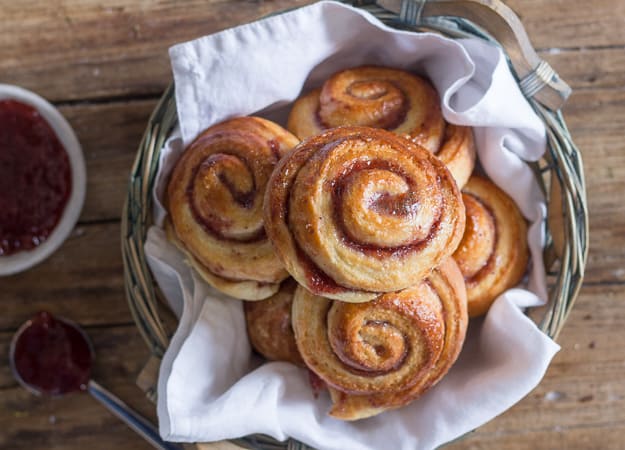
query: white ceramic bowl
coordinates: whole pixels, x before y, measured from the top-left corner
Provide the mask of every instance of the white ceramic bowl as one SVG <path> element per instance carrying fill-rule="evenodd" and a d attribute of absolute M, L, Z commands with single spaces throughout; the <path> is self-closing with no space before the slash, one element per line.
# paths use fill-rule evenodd
<path fill-rule="evenodd" d="M 86 169 L 81 146 L 71 126 L 55 107 L 38 95 L 19 87 L 0 83 L 0 100 L 12 99 L 30 105 L 38 110 L 54 131 L 68 154 L 72 175 L 72 191 L 61 217 L 55 228 L 44 242 L 33 249 L 22 251 L 9 255 L 0 256 L 0 276 L 9 275 L 25 270 L 42 261 L 53 253 L 68 237 L 79 217 L 84 201 L 86 189 Z"/>

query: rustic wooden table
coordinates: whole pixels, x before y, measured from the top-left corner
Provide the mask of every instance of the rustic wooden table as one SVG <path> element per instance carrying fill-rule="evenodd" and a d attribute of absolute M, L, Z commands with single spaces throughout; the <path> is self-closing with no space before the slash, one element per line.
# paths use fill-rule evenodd
<path fill-rule="evenodd" d="M 0 448 L 25 449 L 53 448 L 74 449 L 142 449 L 150 447 L 88 396 L 78 394 L 56 399 L 36 398 L 20 388 L 11 376 L 6 357 L 11 336 L 21 323 L 42 308 L 80 322 L 92 337 L 98 357 L 93 376 L 146 416 L 155 419 L 154 408 L 134 382 L 149 353 L 133 324 L 124 295 L 120 240 L 120 213 L 125 194 L 128 173 L 148 117 L 171 77 L 167 53 L 169 45 L 246 22 L 277 10 L 305 4 L 307 0 L 239 1 L 215 0 L 113 0 L 0 0 L 0 82 L 21 85 L 52 100 L 73 125 L 83 145 L 88 171 L 87 199 L 79 222 L 70 238 L 50 259 L 25 273 L 0 279 L 3 312 L 0 316 L 0 354 L 5 355 L 0 367 Z M 625 237 L 625 82 L 625 2 L 610 0 L 511 0 L 509 4 L 519 13 L 538 51 L 575 90 L 564 111 L 574 138 L 582 150 L 586 169 L 592 245 L 583 290 L 558 342 L 563 346 L 539 387 L 515 407 L 450 448 L 465 449 L 622 449 L 625 429 L 625 384 L 621 382 L 625 366 L 625 303 L 625 250 L 622 244 Z"/>

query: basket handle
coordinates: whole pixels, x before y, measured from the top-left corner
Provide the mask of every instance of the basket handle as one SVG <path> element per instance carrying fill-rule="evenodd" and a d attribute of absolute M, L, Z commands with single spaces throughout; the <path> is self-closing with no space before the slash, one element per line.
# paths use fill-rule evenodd
<path fill-rule="evenodd" d="M 572 90 L 546 62 L 537 55 L 518 16 L 500 0 L 378 0 L 370 1 L 364 0 L 356 3 L 375 4 L 382 8 L 399 15 L 402 22 L 412 25 L 418 25 L 422 18 L 442 16 L 459 17 L 469 20 L 485 30 L 497 40 L 506 51 L 518 78 L 521 89 L 527 97 L 532 97 L 546 107 L 554 111 L 558 110 L 564 105 Z"/>

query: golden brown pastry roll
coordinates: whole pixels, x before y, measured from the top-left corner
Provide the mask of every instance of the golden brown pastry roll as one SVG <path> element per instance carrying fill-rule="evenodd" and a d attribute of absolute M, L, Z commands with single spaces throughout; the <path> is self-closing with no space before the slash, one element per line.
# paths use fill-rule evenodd
<path fill-rule="evenodd" d="M 464 188 L 462 193 L 467 215 L 465 232 L 461 242 L 453 256 L 464 276 L 467 289 L 469 315 L 473 317 L 485 314 L 498 295 L 519 283 L 526 270 L 528 261 L 527 224 L 513 200 L 492 182 L 479 176 L 472 176 Z"/>
<path fill-rule="evenodd" d="M 472 128 L 453 124 L 447 124 L 445 130 L 444 139 L 441 148 L 435 153 L 446 165 L 454 177 L 460 189 L 464 186 L 474 170 L 476 158 L 476 152 Z"/>
<path fill-rule="evenodd" d="M 352 302 L 369 301 L 380 293 L 400 290 L 416 284 L 447 256 L 454 252 L 463 234 L 465 214 L 459 191 L 449 171 L 440 160 L 423 148 L 388 131 L 362 127 L 342 127 L 329 130 L 304 142 L 281 160 L 268 183 L 265 200 L 265 226 L 269 237 L 289 273 L 312 293 L 334 299 Z"/>
<path fill-rule="evenodd" d="M 448 371 L 457 358 L 464 342 L 468 319 L 467 314 L 466 293 L 461 273 L 452 258 L 448 257 L 426 279 L 403 291 L 383 294 L 370 302 L 357 304 L 333 301 L 313 295 L 300 286 L 296 292 L 293 307 L 293 327 L 298 348 L 307 366 L 329 386 L 334 405 L 329 414 L 342 420 L 353 420 L 370 417 L 386 410 L 406 405 L 440 380 Z"/>
<path fill-rule="evenodd" d="M 280 282 L 288 276 L 267 239 L 263 224 L 262 205 L 266 183 L 279 159 L 299 142 L 297 138 L 276 124 L 257 117 L 243 117 L 229 120 L 211 127 L 198 136 L 185 151 L 172 172 L 167 191 L 167 206 L 172 227 L 168 236 L 186 252 L 189 260 L 207 282 L 222 292 L 241 299 L 254 300 L 268 297 L 278 290 Z"/>
<path fill-rule="evenodd" d="M 293 301 L 293 297 L 297 284 L 294 280 L 290 278 L 283 282 L 278 292 L 266 300 L 251 302 L 244 302 L 244 309 L 249 339 L 255 350 L 269 360 L 291 362 L 298 365 L 303 365 L 303 361 L 297 348 L 291 324 L 291 309 Z"/>
<path fill-rule="evenodd" d="M 442 115 L 438 93 L 427 80 L 402 70 L 371 66 L 364 66 L 341 71 L 333 75 L 324 83 L 322 88 L 312 91 L 298 99 L 294 104 L 288 120 L 287 128 L 302 140 L 317 134 L 326 129 L 341 126 L 365 126 L 385 129 L 405 137 L 433 152 L 438 150 L 442 141 L 445 124 Z"/>

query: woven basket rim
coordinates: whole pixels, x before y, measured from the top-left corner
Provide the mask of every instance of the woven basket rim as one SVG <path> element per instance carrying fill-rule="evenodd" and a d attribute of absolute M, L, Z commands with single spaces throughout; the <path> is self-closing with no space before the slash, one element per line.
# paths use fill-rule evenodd
<path fill-rule="evenodd" d="M 553 279 L 549 291 L 549 300 L 544 315 L 538 324 L 539 328 L 549 336 L 556 339 L 576 299 L 581 286 L 588 253 L 588 217 L 583 169 L 580 153 L 573 141 L 560 111 L 551 111 L 532 98 L 527 99 L 547 128 L 547 151 L 545 157 L 532 167 L 550 205 L 560 201 L 563 221 L 557 231 L 563 239 L 554 239 L 552 232 L 554 223 L 545 223 L 546 241 L 544 256 L 547 269 L 554 267 L 548 274 Z M 159 312 L 162 306 L 143 250 L 148 228 L 152 222 L 151 207 L 154 179 L 158 166 L 160 150 L 177 121 L 173 81 L 165 92 L 151 115 L 131 172 L 128 194 L 122 212 L 122 249 L 126 295 L 134 321 L 153 355 L 161 358 L 168 346 L 169 336 Z M 497 43 L 483 30 L 463 18 L 442 18 L 413 26 L 400 22 L 397 15 L 378 7 L 374 2 L 348 2 L 367 10 L 387 25 L 417 31 L 434 31 L 453 37 L 475 37 Z M 292 439 L 283 444 L 267 436 L 255 435 L 232 441 L 247 448 L 264 449 L 309 448 L 303 444 Z"/>

